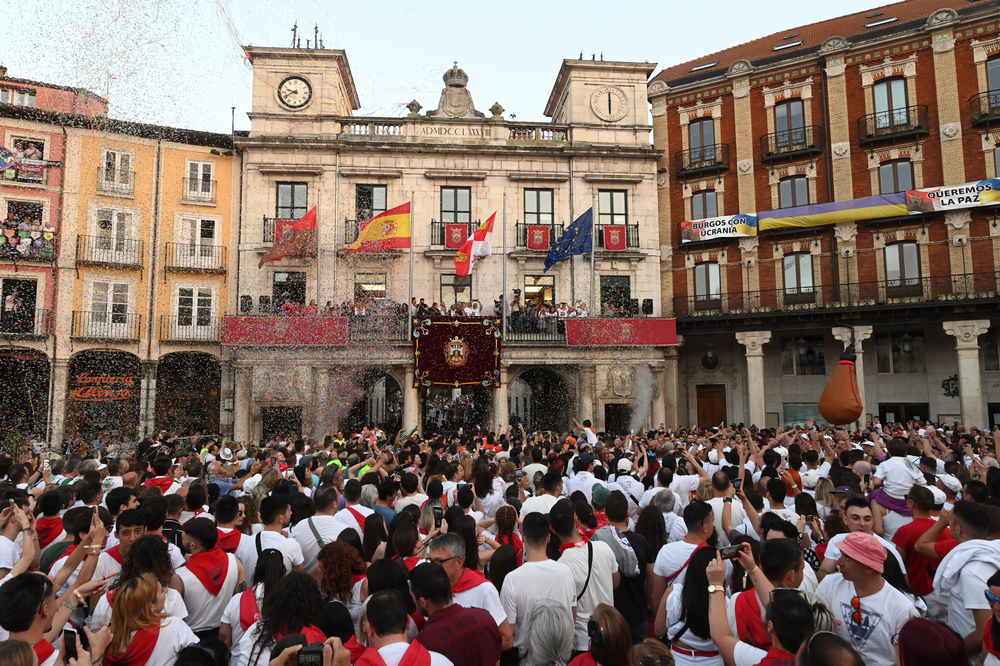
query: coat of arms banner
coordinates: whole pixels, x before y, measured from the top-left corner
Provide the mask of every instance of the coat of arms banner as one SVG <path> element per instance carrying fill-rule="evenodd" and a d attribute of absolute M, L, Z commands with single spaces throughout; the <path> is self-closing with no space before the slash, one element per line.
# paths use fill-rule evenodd
<path fill-rule="evenodd" d="M 500 386 L 500 372 L 502 337 L 502 320 L 498 317 L 478 317 L 460 318 L 436 317 L 413 317 L 413 343 L 415 368 L 414 387 L 482 387 L 491 388 Z"/>

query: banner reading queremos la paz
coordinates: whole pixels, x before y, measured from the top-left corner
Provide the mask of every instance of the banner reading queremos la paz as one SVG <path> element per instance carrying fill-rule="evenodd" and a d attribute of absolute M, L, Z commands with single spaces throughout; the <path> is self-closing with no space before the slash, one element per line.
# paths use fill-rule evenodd
<path fill-rule="evenodd" d="M 907 209 L 910 214 L 915 214 L 1000 204 L 1000 179 L 987 179 L 978 181 L 957 185 L 906 191 L 906 198 Z"/>
<path fill-rule="evenodd" d="M 717 217 L 699 220 L 681 222 L 681 242 L 697 242 L 716 238 L 743 237 L 756 236 L 758 223 L 756 216 L 743 214 Z"/>

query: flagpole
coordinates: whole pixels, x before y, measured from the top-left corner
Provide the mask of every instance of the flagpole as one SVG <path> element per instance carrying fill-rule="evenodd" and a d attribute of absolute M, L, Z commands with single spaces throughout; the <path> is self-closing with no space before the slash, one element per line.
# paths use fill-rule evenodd
<path fill-rule="evenodd" d="M 317 315 L 320 309 L 321 293 L 321 261 L 322 247 L 321 243 L 322 237 L 321 233 L 320 210 L 322 192 L 321 188 L 317 188 L 316 215 L 316 231 L 317 253 L 316 278 L 316 293 Z"/>
<path fill-rule="evenodd" d="M 506 211 L 506 191 L 503 194 L 503 202 L 502 223 L 503 227 L 502 238 L 502 280 L 501 299 L 502 335 L 506 335 L 507 312 L 506 297 L 507 258 L 506 253 L 507 224 Z"/>
<path fill-rule="evenodd" d="M 409 314 L 412 305 L 413 292 L 414 255 L 415 253 L 413 214 L 414 216 L 414 197 L 415 191 L 411 189 L 410 210 L 410 250 L 409 263 L 408 298 L 406 306 L 408 325 L 408 337 L 412 340 L 413 316 Z"/>
<path fill-rule="evenodd" d="M 591 254 L 590 295 L 590 316 L 600 316 L 599 312 L 595 310 L 595 258 L 597 245 L 595 235 L 596 224 L 599 216 L 598 201 L 598 197 L 592 196 L 592 217 L 591 234 L 592 250 Z"/>

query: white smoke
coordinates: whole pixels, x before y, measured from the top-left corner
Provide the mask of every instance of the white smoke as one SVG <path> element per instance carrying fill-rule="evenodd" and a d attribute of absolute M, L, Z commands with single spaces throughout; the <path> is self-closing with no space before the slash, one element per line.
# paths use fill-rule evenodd
<path fill-rule="evenodd" d="M 633 384 L 633 400 L 630 406 L 631 416 L 629 427 L 631 431 L 640 432 L 649 414 L 654 396 L 656 385 L 655 378 L 647 366 L 643 363 L 634 375 Z"/>

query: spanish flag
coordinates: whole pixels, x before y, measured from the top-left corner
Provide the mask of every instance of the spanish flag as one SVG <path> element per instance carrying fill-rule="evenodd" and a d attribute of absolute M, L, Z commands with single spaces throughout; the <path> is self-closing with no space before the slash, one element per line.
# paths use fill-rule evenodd
<path fill-rule="evenodd" d="M 409 202 L 382 213 L 368 221 L 360 231 L 357 240 L 346 247 L 344 251 L 348 253 L 369 252 L 379 252 L 392 249 L 411 248 L 411 223 L 410 204 Z"/>

